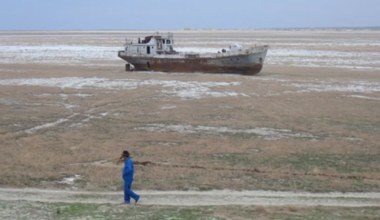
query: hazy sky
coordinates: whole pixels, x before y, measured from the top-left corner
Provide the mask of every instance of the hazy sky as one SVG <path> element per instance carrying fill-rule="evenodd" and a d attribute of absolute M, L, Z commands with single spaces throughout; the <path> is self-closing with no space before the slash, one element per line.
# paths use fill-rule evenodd
<path fill-rule="evenodd" d="M 188 0 L 184 1 L 178 0 L 0 0 L 0 30 L 59 30 L 82 29 L 170 29 L 193 28 L 274 28 L 297 27 L 351 27 L 380 26 L 380 0 Z"/>

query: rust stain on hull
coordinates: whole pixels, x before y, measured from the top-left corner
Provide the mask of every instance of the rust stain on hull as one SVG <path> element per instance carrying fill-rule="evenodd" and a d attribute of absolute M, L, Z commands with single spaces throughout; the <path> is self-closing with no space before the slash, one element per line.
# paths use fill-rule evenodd
<path fill-rule="evenodd" d="M 140 71 L 149 71 L 174 72 L 184 72 L 188 73 L 193 72 L 218 73 L 235 73 L 249 75 L 254 75 L 260 72 L 263 66 L 259 64 L 248 66 L 220 66 L 209 64 L 202 64 L 198 62 L 174 62 L 166 63 L 153 61 L 149 61 L 145 64 L 135 64 L 135 70 Z"/>
<path fill-rule="evenodd" d="M 173 72 L 184 72 L 189 73 L 193 72 L 214 73 L 228 73 L 233 74 L 254 75 L 260 72 L 263 67 L 263 60 L 259 60 L 262 58 L 256 58 L 260 61 L 251 63 L 247 62 L 243 64 L 241 63 L 243 59 L 248 59 L 246 55 L 241 55 L 229 57 L 215 58 L 183 58 L 179 59 L 150 57 L 140 57 L 126 56 L 122 54 L 122 51 L 119 52 L 119 57 L 131 64 L 127 64 L 126 71 L 131 68 L 127 65 L 133 64 L 134 70 L 139 71 L 150 71 Z"/>

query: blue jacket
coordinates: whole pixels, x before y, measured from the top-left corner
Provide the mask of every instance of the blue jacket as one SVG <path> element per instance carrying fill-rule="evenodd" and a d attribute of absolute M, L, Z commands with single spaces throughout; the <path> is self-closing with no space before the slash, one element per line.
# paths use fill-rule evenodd
<path fill-rule="evenodd" d="M 126 161 L 125 159 L 125 163 L 123 171 L 123 177 L 124 181 L 128 182 L 132 182 L 133 180 L 134 171 L 133 160 L 130 158 L 129 157 Z"/>

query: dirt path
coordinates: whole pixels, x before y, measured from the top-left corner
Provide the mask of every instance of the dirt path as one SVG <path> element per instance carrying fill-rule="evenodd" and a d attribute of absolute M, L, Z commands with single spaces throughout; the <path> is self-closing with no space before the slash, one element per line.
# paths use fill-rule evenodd
<path fill-rule="evenodd" d="M 359 207 L 380 207 L 380 193 L 316 193 L 294 192 L 255 191 L 239 191 L 220 190 L 216 191 L 206 191 L 202 192 L 194 191 L 137 191 L 142 197 L 140 204 L 143 205 L 184 206 L 211 206 L 236 205 L 283 206 L 296 206 L 300 207 L 311 206 Z M 27 189 L 4 188 L 0 188 L 0 200 L 5 201 L 16 201 L 20 200 L 29 201 L 54 203 L 61 202 L 67 203 L 120 204 L 122 201 L 122 192 L 101 192 L 79 191 L 55 190 L 49 190 L 26 188 Z"/>

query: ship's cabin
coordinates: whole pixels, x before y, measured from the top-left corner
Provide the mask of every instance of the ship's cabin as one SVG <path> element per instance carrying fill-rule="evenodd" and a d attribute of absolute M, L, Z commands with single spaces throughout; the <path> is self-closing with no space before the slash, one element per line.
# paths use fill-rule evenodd
<path fill-rule="evenodd" d="M 155 35 L 147 36 L 143 39 L 139 38 L 137 43 L 130 42 L 126 41 L 128 42 L 125 45 L 125 52 L 129 55 L 145 55 L 147 56 L 159 54 L 175 54 L 176 52 L 173 48 L 174 42 L 173 38 L 173 34 L 169 33 L 166 37 L 157 34 Z"/>

